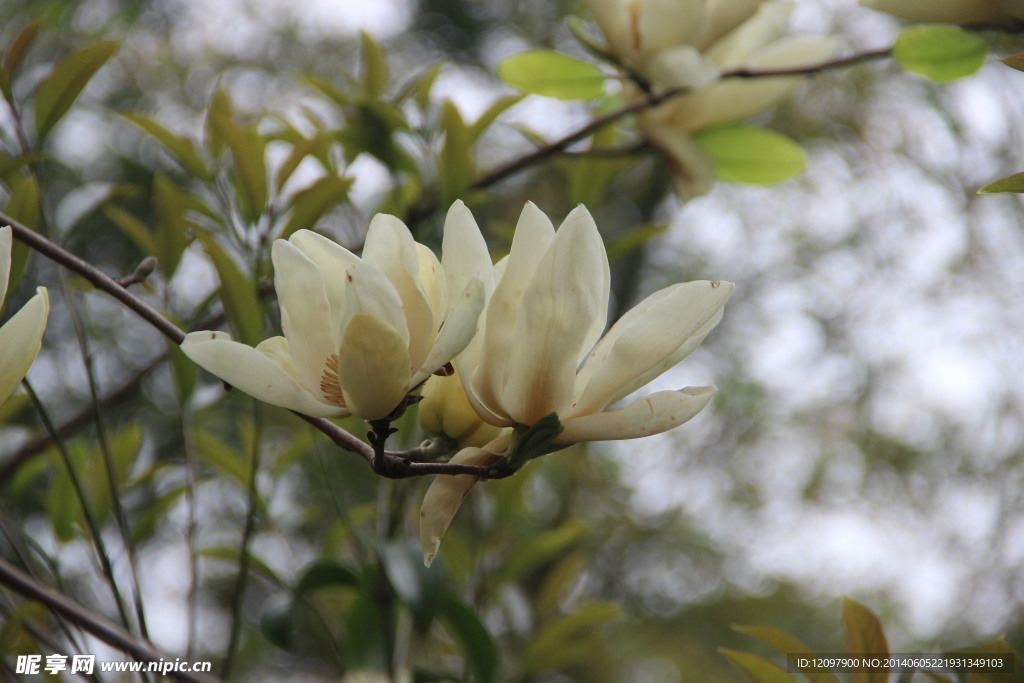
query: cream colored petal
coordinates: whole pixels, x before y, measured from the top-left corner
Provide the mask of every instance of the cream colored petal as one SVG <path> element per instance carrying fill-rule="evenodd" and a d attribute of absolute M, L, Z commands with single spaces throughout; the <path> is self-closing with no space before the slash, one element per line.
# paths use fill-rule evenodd
<path fill-rule="evenodd" d="M 49 303 L 47 289 L 39 286 L 36 294 L 13 316 L 0 328 L 0 404 L 4 403 L 14 391 L 27 373 L 40 349 L 49 311 Z"/>
<path fill-rule="evenodd" d="M 416 243 L 417 254 L 419 262 L 418 278 L 421 289 L 426 297 L 433 314 L 433 320 L 442 321 L 448 311 L 449 297 L 457 294 L 449 294 L 443 267 L 431 249 L 420 243 Z"/>
<path fill-rule="evenodd" d="M 707 405 L 716 390 L 714 386 L 688 387 L 678 391 L 668 391 L 658 392 L 640 399 L 620 409 L 568 419 L 563 422 L 563 431 L 555 438 L 554 443 L 565 444 L 581 442 L 632 439 L 665 432 L 693 418 Z"/>
<path fill-rule="evenodd" d="M 586 4 L 605 37 L 610 51 L 622 59 L 629 59 L 639 54 L 642 47 L 642 42 L 639 31 L 639 15 L 642 4 L 641 0 L 586 0 Z"/>
<path fill-rule="evenodd" d="M 500 406 L 505 370 L 513 344 L 518 341 L 514 337 L 515 324 L 520 312 L 523 295 L 533 277 L 538 264 L 554 238 L 555 232 L 550 220 L 531 202 L 527 202 L 518 221 L 509 255 L 501 279 L 497 282 L 485 313 L 483 345 L 478 360 L 479 373 L 473 377 L 473 385 L 480 400 L 489 406 Z"/>
<path fill-rule="evenodd" d="M 698 37 L 703 21 L 705 0 L 643 0 L 638 24 L 643 52 L 679 45 L 691 44 Z"/>
<path fill-rule="evenodd" d="M 349 415 L 348 411 L 325 401 L 306 388 L 290 358 L 286 340 L 280 337 L 268 339 L 255 348 L 232 340 L 228 333 L 203 331 L 188 333 L 181 345 L 182 351 L 197 364 L 234 387 L 265 402 L 315 417 L 343 417 Z"/>
<path fill-rule="evenodd" d="M 691 46 L 675 46 L 654 52 L 645 58 L 641 71 L 646 77 L 662 86 L 673 87 L 701 88 L 706 86 L 718 78 L 720 71 L 715 65 L 705 60 L 697 49 Z"/>
<path fill-rule="evenodd" d="M 477 332 L 477 322 L 485 304 L 483 283 L 474 278 L 469 284 L 448 316 L 435 342 L 422 366 L 414 374 L 411 381 L 411 386 L 416 386 L 462 352 Z"/>
<path fill-rule="evenodd" d="M 608 262 L 602 239 L 588 212 L 581 206 L 574 210 L 563 223 L 537 268 L 532 281 L 523 295 L 507 366 L 501 404 L 517 423 L 529 425 L 551 412 L 563 413 L 571 407 L 577 367 L 603 328 L 607 315 L 608 287 Z"/>
<path fill-rule="evenodd" d="M 625 314 L 608 332 L 589 355 L 577 378 L 577 397 L 575 405 L 569 415 L 585 415 L 598 412 L 649 382 L 690 353 L 721 319 L 725 304 L 734 290 L 734 283 L 697 281 L 674 285 L 654 293 Z"/>
<path fill-rule="evenodd" d="M 451 206 L 446 217 L 442 245 L 442 257 L 441 262 L 447 282 L 447 290 L 450 297 L 455 297 L 466 288 L 475 277 L 483 283 L 485 296 L 489 298 L 494 288 L 493 266 L 486 243 L 472 214 L 462 201 L 458 200 Z M 454 298 L 449 305 L 454 306 Z"/>
<path fill-rule="evenodd" d="M 396 331 L 404 344 L 408 348 L 410 336 L 402 301 L 391 282 L 377 269 L 371 265 L 360 262 L 349 268 L 344 275 L 347 280 L 345 303 L 340 328 L 343 336 L 351 318 L 357 315 L 367 315 L 378 318 Z"/>
<path fill-rule="evenodd" d="M 326 237 L 308 230 L 298 230 L 287 240 L 317 265 L 324 277 L 328 297 L 331 307 L 331 315 L 330 324 L 333 329 L 340 331 L 341 316 L 345 301 L 345 292 L 347 281 L 344 275 L 350 267 L 360 262 L 359 257 Z"/>
<path fill-rule="evenodd" d="M 274 282 L 279 302 L 283 332 L 288 341 L 294 364 L 306 387 L 317 387 L 321 380 L 326 360 L 337 352 L 340 343 L 341 329 L 330 324 L 331 310 L 323 274 L 314 262 L 293 244 L 283 240 L 276 240 L 272 247 L 272 258 L 274 266 Z"/>
<path fill-rule="evenodd" d="M 425 565 L 429 567 L 436 556 L 443 538 L 455 514 L 468 494 L 479 478 L 472 475 L 438 475 L 427 491 L 420 512 L 420 533 Z M 503 435 L 481 448 L 467 448 L 460 451 L 451 459 L 450 463 L 483 466 L 488 466 L 500 461 L 508 447 L 509 435 Z"/>
<path fill-rule="evenodd" d="M 11 267 L 12 231 L 9 226 L 0 227 L 0 311 L 2 313 Z"/>
<path fill-rule="evenodd" d="M 709 192 L 714 182 L 714 168 L 712 162 L 693 140 L 683 125 L 673 125 L 674 121 L 664 122 L 660 119 L 661 111 L 637 116 L 637 128 L 664 154 L 675 192 L 684 200 L 703 195 Z"/>
<path fill-rule="evenodd" d="M 359 314 L 350 319 L 343 335 L 339 358 L 339 379 L 346 403 L 352 413 L 366 420 L 383 419 L 395 409 L 411 388 L 409 355 L 407 347 L 396 331 L 384 321 L 371 315 Z"/>
<path fill-rule="evenodd" d="M 792 10 L 792 4 L 785 0 L 771 0 L 762 3 L 752 17 L 744 22 L 705 51 L 705 57 L 724 71 L 748 65 L 748 58 L 758 50 L 776 40 L 785 32 Z"/>
<path fill-rule="evenodd" d="M 427 297 L 419 281 L 419 254 L 411 234 L 403 222 L 391 215 L 378 214 L 371 221 L 362 255 L 363 262 L 378 269 L 391 283 L 400 298 L 409 336 L 408 345 L 411 362 L 418 367 L 423 361 L 440 326 L 441 318 L 435 318 Z"/>
<path fill-rule="evenodd" d="M 705 18 L 699 35 L 696 39 L 694 44 L 703 51 L 716 41 L 733 30 L 751 17 L 763 0 L 708 0 L 705 11 Z"/>

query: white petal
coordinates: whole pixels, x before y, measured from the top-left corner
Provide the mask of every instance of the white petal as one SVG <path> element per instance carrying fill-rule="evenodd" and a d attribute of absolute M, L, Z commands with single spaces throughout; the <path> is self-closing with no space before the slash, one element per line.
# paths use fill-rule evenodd
<path fill-rule="evenodd" d="M 347 280 L 344 275 L 350 267 L 360 262 L 359 258 L 348 250 L 322 235 L 303 229 L 296 232 L 288 239 L 289 243 L 295 246 L 317 265 L 323 275 L 331 308 L 331 318 L 328 324 L 340 334 L 341 313 L 344 307 Z"/>
<path fill-rule="evenodd" d="M 609 331 L 589 355 L 577 378 L 577 401 L 569 415 L 587 415 L 601 410 L 644 385 L 691 353 L 722 317 L 724 306 L 734 290 L 734 283 L 699 281 L 674 285 L 654 293 L 625 314 Z"/>
<path fill-rule="evenodd" d="M 455 514 L 463 501 L 479 478 L 472 475 L 438 475 L 427 491 L 420 512 L 420 533 L 425 565 L 429 567 L 435 558 L 443 538 Z M 467 448 L 460 451 L 449 461 L 453 464 L 488 466 L 499 461 L 508 447 L 509 435 L 502 435 L 482 448 Z"/>
<path fill-rule="evenodd" d="M 459 200 L 454 203 L 449 210 L 445 221 L 442 245 L 442 258 L 441 263 L 446 277 L 449 296 L 455 297 L 464 290 L 475 277 L 483 283 L 485 296 L 489 298 L 494 288 L 493 266 L 487 246 L 477 224 L 468 208 Z M 454 306 L 454 299 L 450 305 Z"/>
<path fill-rule="evenodd" d="M 706 50 L 709 46 L 750 18 L 763 0 L 709 0 L 706 7 L 704 21 L 699 35 L 696 39 L 694 44 L 702 51 Z"/>
<path fill-rule="evenodd" d="M 410 365 L 408 348 L 396 331 L 384 321 L 371 315 L 360 314 L 351 318 L 344 332 L 339 355 L 339 379 L 347 407 L 354 414 L 366 420 L 380 419 L 392 412 L 410 390 Z"/>
<path fill-rule="evenodd" d="M 46 288 L 39 287 L 36 294 L 12 317 L 0 329 L 0 404 L 4 403 L 15 390 L 28 371 L 41 347 L 41 340 L 45 328 L 49 310 L 48 294 Z"/>
<path fill-rule="evenodd" d="M 747 65 L 747 61 L 751 54 L 779 38 L 786 29 L 793 6 L 784 0 L 770 0 L 761 4 L 754 15 L 731 32 L 719 40 L 705 52 L 705 57 L 715 63 L 724 71 Z"/>
<path fill-rule="evenodd" d="M 443 267 L 432 250 L 424 245 L 415 243 L 419 262 L 418 281 L 433 313 L 433 320 L 442 321 L 448 311 L 448 301 L 450 296 L 457 296 L 457 293 L 449 293 Z"/>
<path fill-rule="evenodd" d="M 578 207 L 565 221 L 538 265 L 532 281 L 523 295 L 507 366 L 501 404 L 517 423 L 529 425 L 550 412 L 564 413 L 571 406 L 577 367 L 603 328 L 607 317 L 608 283 L 608 260 L 601 237 L 586 208 Z"/>
<path fill-rule="evenodd" d="M 705 0 L 642 0 L 639 21 L 639 34 L 643 52 L 660 49 L 676 45 L 690 44 L 695 40 L 702 26 Z"/>
<path fill-rule="evenodd" d="M 521 214 L 513 238 L 511 249 L 501 278 L 497 283 L 487 307 L 483 332 L 483 345 L 478 361 L 479 372 L 473 377 L 473 385 L 477 395 L 482 402 L 492 406 L 499 406 L 505 371 L 512 345 L 519 341 L 514 338 L 516 321 L 520 313 L 522 297 L 555 234 L 554 229 L 549 219 L 531 202 L 527 202 Z"/>
<path fill-rule="evenodd" d="M 718 78 L 720 71 L 714 64 L 704 59 L 698 50 L 692 46 L 686 45 L 657 50 L 646 58 L 641 70 L 650 80 L 667 87 L 677 87 L 700 88 L 706 86 Z"/>
<path fill-rule="evenodd" d="M 0 311 L 2 313 L 11 267 L 12 231 L 9 226 L 0 227 Z"/>
<path fill-rule="evenodd" d="M 685 114 L 686 110 L 680 107 L 679 97 L 668 104 L 673 108 L 668 115 L 664 109 L 637 116 L 637 127 L 649 140 L 665 154 L 665 160 L 669 169 L 675 192 L 684 200 L 705 194 L 711 189 L 714 181 L 714 168 L 712 162 L 691 138 L 682 122 L 685 117 L 675 117 L 676 112 Z"/>
<path fill-rule="evenodd" d="M 712 386 L 700 387 L 688 387 L 678 391 L 657 392 L 616 410 L 568 419 L 563 422 L 563 431 L 555 438 L 554 443 L 563 444 L 592 441 L 619 440 L 637 438 L 665 432 L 693 418 L 708 404 L 716 389 Z"/>
<path fill-rule="evenodd" d="M 353 316 L 364 314 L 381 319 L 396 331 L 408 349 L 409 332 L 402 301 L 391 282 L 377 269 L 371 265 L 361 262 L 349 267 L 344 276 L 347 280 L 346 296 L 340 329 L 343 334 Z"/>
<path fill-rule="evenodd" d="M 316 387 L 321 380 L 325 362 L 337 351 L 340 344 L 340 329 L 329 324 L 331 310 L 323 274 L 314 262 L 294 245 L 284 240 L 276 240 L 272 246 L 272 258 L 274 266 L 274 282 L 279 302 L 283 330 L 288 342 L 295 366 L 306 387 Z"/>
<path fill-rule="evenodd" d="M 234 387 L 265 402 L 315 417 L 343 417 L 349 415 L 348 411 L 323 400 L 306 389 L 293 364 L 287 361 L 290 357 L 286 340 L 280 337 L 268 339 L 255 348 L 232 340 L 227 333 L 203 331 L 188 333 L 181 345 L 182 351 L 197 364 Z"/>
<path fill-rule="evenodd" d="M 401 300 L 409 336 L 408 347 L 411 361 L 418 366 L 423 360 L 440 325 L 441 319 L 435 320 L 427 297 L 419 281 L 419 255 L 411 233 L 402 221 L 392 215 L 378 214 L 371 221 L 362 255 L 363 262 L 377 268 L 391 283 Z"/>
<path fill-rule="evenodd" d="M 639 32 L 639 0 L 586 0 L 586 4 L 604 35 L 612 53 L 627 60 L 639 54 L 642 47 L 642 42 Z"/>
<path fill-rule="evenodd" d="M 417 385 L 454 358 L 466 347 L 477 332 L 477 323 L 484 306 L 484 286 L 480 280 L 473 279 L 458 299 L 456 305 L 448 316 L 434 344 L 422 366 L 412 377 L 411 386 Z"/>

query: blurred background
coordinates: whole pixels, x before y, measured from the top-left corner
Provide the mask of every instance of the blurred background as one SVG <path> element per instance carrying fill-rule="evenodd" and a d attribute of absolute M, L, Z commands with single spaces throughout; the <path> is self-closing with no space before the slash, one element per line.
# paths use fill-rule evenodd
<path fill-rule="evenodd" d="M 139 590 L 152 642 L 178 656 L 229 662 L 232 679 L 322 681 L 401 662 L 420 680 L 740 681 L 743 676 L 716 649 L 771 652 L 731 624 L 770 624 L 787 630 L 820 652 L 844 652 L 840 599 L 848 595 L 878 612 L 895 652 L 932 652 L 1006 638 L 1023 646 L 1024 377 L 1024 206 L 1017 195 L 976 195 L 978 188 L 1024 168 L 1024 75 L 991 58 L 979 74 L 941 87 L 880 60 L 814 76 L 780 106 L 753 121 L 799 140 L 809 156 L 806 174 L 776 187 L 717 184 L 710 194 L 684 203 L 672 194 L 664 161 L 651 149 L 613 157 L 587 157 L 583 143 L 494 185 L 464 194 L 497 257 L 504 253 L 523 202 L 531 199 L 557 223 L 580 201 L 592 211 L 612 257 L 614 317 L 660 287 L 694 278 L 738 283 L 722 322 L 696 353 L 645 391 L 715 383 L 720 392 L 704 413 L 674 432 L 637 441 L 578 446 L 537 461 L 513 478 L 476 487 L 446 538 L 437 568 L 419 568 L 416 514 L 428 481 L 384 481 L 282 409 L 259 405 L 186 364 L 137 316 L 72 277 L 63 287 L 52 264 L 34 255 L 6 310 L 15 311 L 39 283 L 50 286 L 52 309 L 43 350 L 29 376 L 80 472 L 126 597 Z M 210 231 L 262 304 L 262 326 L 278 326 L 266 246 L 297 211 L 297 197 L 330 172 L 346 179 L 333 202 L 310 215 L 319 231 L 356 250 L 371 216 L 382 210 L 405 217 L 419 240 L 438 246 L 444 211 L 452 199 L 451 110 L 469 124 L 503 107 L 466 153 L 468 179 L 574 129 L 617 102 L 613 80 L 602 103 L 572 103 L 532 96 L 517 101 L 493 74 L 503 56 L 541 46 L 585 57 L 565 23 L 573 15 L 598 35 L 580 2 L 397 0 L 376 1 L 0 1 L 0 44 L 6 49 L 30 21 L 42 24 L 12 92 L 25 102 L 54 63 L 79 46 L 114 37 L 122 44 L 46 141 L 31 168 L 3 169 L 7 213 L 25 205 L 27 177 L 41 188 L 36 217 L 68 248 L 114 275 L 126 275 L 147 255 L 144 236 L 180 228 L 181 243 L 140 291 L 180 324 L 227 330 L 224 275 L 188 231 Z M 0 409 L 0 553 L 113 620 L 118 615 L 61 459 L 26 397 L 17 397 Z M 223 161 L 207 121 L 217 91 L 233 119 L 262 140 L 268 172 L 275 178 L 267 211 L 250 216 L 238 199 L 237 161 Z M 892 45 L 900 22 L 844 0 L 797 4 L 791 30 L 839 37 L 844 55 Z M 8 592 L 0 592 L 0 655 L 102 647 Z M 123 111 L 143 114 L 200 147 L 210 177 L 185 167 Z M 387 78 L 379 90 L 367 83 L 366 32 L 387 61 Z M 4 107 L 0 119 L 7 157 L 16 157 L 20 113 Z M 603 133 L 600 146 L 628 146 L 637 139 L 628 119 Z M 117 470 L 119 506 L 105 487 L 105 449 Z M 1024 48 L 991 31 L 996 56 Z M 399 438 L 412 447 L 421 439 L 411 415 Z M 309 579 L 316 562 L 336 573 Z M 101 398 L 93 400 L 86 358 Z"/>

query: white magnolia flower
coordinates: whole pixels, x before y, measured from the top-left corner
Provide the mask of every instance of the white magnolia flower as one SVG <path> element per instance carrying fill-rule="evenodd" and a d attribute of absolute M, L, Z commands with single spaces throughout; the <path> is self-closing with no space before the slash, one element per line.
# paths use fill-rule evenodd
<path fill-rule="evenodd" d="M 889 13 L 910 21 L 967 24 L 993 24 L 1012 23 L 1024 21 L 1024 3 L 1020 0 L 861 0 L 861 4 L 869 8 Z"/>
<path fill-rule="evenodd" d="M 710 401 L 716 387 L 707 386 L 657 392 L 613 409 L 608 409 L 688 356 L 718 323 L 734 287 L 733 283 L 701 281 L 674 285 L 655 293 L 630 310 L 604 334 L 609 297 L 609 265 L 602 239 L 590 214 L 580 205 L 567 217 L 557 232 L 544 214 L 530 202 L 519 219 L 509 256 L 494 267 L 494 286 L 475 338 L 455 362 L 471 405 L 486 422 L 499 427 L 525 428 L 556 412 L 563 430 L 552 440 L 555 446 L 587 441 L 630 439 L 665 432 L 691 419 Z M 428 492 L 421 511 L 421 533 L 426 561 L 431 561 L 452 517 L 476 478 L 470 475 L 438 477 Z M 465 448 L 451 460 L 455 463 L 490 465 L 505 457 L 515 438 L 506 434 L 480 448 Z M 480 238 L 475 264 L 488 258 Z"/>
<path fill-rule="evenodd" d="M 645 110 L 637 115 L 637 128 L 666 155 L 677 194 L 685 198 L 706 194 L 713 182 L 713 164 L 690 137 L 696 132 L 740 121 L 774 106 L 802 82 L 802 77 L 739 79 L 717 79 L 721 73 L 743 68 L 756 69 L 792 68 L 817 64 L 834 57 L 837 47 L 832 39 L 807 36 L 783 36 L 793 6 L 786 0 L 586 0 L 615 55 L 658 87 L 691 87 L 694 91 L 671 99 L 659 107 Z"/>
<path fill-rule="evenodd" d="M 232 385 L 264 401 L 316 417 L 341 417 L 356 415 L 368 420 L 384 418 L 395 409 L 407 394 L 466 347 L 473 335 L 486 297 L 481 281 L 465 278 L 462 289 L 449 289 L 441 264 L 429 249 L 415 242 L 405 225 L 393 216 L 377 215 L 370 224 L 361 258 L 328 239 L 305 229 L 273 244 L 272 254 L 284 336 L 267 339 L 255 348 L 233 341 L 225 332 L 197 332 L 187 335 L 181 348 L 193 361 Z"/>
<path fill-rule="evenodd" d="M 49 311 L 48 293 L 45 287 L 37 287 L 37 293 L 25 305 L 0 328 L 0 404 L 4 403 L 15 390 L 27 373 L 41 347 L 41 342 Z M 0 310 L 5 299 L 11 266 L 12 231 L 9 226 L 0 227 Z"/>

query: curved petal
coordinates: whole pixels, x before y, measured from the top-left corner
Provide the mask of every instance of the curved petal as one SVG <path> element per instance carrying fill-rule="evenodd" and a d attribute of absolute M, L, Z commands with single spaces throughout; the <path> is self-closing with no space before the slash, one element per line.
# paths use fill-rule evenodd
<path fill-rule="evenodd" d="M 376 268 L 389 280 L 400 298 L 408 332 L 408 346 L 410 358 L 418 366 L 423 360 L 441 323 L 441 317 L 435 318 L 427 297 L 419 281 L 419 255 L 413 237 L 403 222 L 394 216 L 385 214 L 378 214 L 371 220 L 362 254 L 363 262 Z"/>
<path fill-rule="evenodd" d="M 712 283 L 705 280 L 674 285 L 654 293 L 625 314 L 609 331 L 589 355 L 577 378 L 577 400 L 569 415 L 586 415 L 599 411 L 644 385 L 689 354 L 721 319 L 725 304 L 734 290 L 734 284 L 729 282 Z"/>
<path fill-rule="evenodd" d="M 339 354 L 338 377 L 346 404 L 352 413 L 368 420 L 384 418 L 396 408 L 410 389 L 410 365 L 408 348 L 397 332 L 383 320 L 368 314 L 358 314 L 350 319 L 344 333 Z"/>
<path fill-rule="evenodd" d="M 656 118 L 662 115 L 661 111 L 637 115 L 637 127 L 651 142 L 663 152 L 668 167 L 675 192 L 684 199 L 700 196 L 710 191 L 714 181 L 714 168 L 711 161 L 692 139 L 683 125 L 673 125 L 673 121 L 664 122 Z"/>
<path fill-rule="evenodd" d="M 645 76 L 656 83 L 669 87 L 678 87 L 699 88 L 707 86 L 719 77 L 720 71 L 715 65 L 703 58 L 697 49 L 689 45 L 679 45 L 656 51 L 645 59 L 641 69 Z"/>
<path fill-rule="evenodd" d="M 323 275 L 328 298 L 331 306 L 331 316 L 330 323 L 332 328 L 340 331 L 341 313 L 344 307 L 347 279 L 343 276 L 350 267 L 360 262 L 359 257 L 333 241 L 317 233 L 304 229 L 296 231 L 287 241 L 298 248 L 306 256 L 315 263 Z"/>
<path fill-rule="evenodd" d="M 343 276 L 347 279 L 346 298 L 340 328 L 343 336 L 353 316 L 366 315 L 380 319 L 398 333 L 404 345 L 408 349 L 410 335 L 402 301 L 391 282 L 377 269 L 371 265 L 360 262 L 349 268 Z"/>
<path fill-rule="evenodd" d="M 477 332 L 477 323 L 484 306 L 484 286 L 480 280 L 474 279 L 469 284 L 446 319 L 443 326 L 423 364 L 414 374 L 411 381 L 411 386 L 417 385 L 454 358 L 467 346 Z"/>
<path fill-rule="evenodd" d="M 0 329 L 0 404 L 4 403 L 14 391 L 27 373 L 41 347 L 41 340 L 46 325 L 49 309 L 48 293 L 45 287 L 39 287 L 36 294 L 12 317 Z"/>
<path fill-rule="evenodd" d="M 692 43 L 698 35 L 701 28 L 706 0 L 642 0 L 637 25 L 639 34 L 634 40 L 638 38 L 643 52 Z"/>
<path fill-rule="evenodd" d="M 538 265 L 533 280 L 525 291 L 513 335 L 516 343 L 511 346 L 500 404 L 517 423 L 529 425 L 551 412 L 564 413 L 571 405 L 579 362 L 603 329 L 607 315 L 608 287 L 608 262 L 602 239 L 589 213 L 581 206 L 574 210 L 565 221 Z"/>
<path fill-rule="evenodd" d="M 714 386 L 688 387 L 678 391 L 657 392 L 616 410 L 568 419 L 563 422 L 563 431 L 553 440 L 557 445 L 589 441 L 620 440 L 644 437 L 667 431 L 693 418 L 707 405 L 716 390 Z"/>
<path fill-rule="evenodd" d="M 420 533 L 425 565 L 429 567 L 436 556 L 443 538 L 456 512 L 471 489 L 479 479 L 474 475 L 438 475 L 427 491 L 420 512 Z M 507 448 L 510 436 L 502 435 L 481 448 L 466 448 L 460 451 L 451 459 L 450 463 L 485 466 L 498 462 Z"/>
<path fill-rule="evenodd" d="M 639 31 L 639 6 L 635 0 L 586 0 L 587 6 L 605 37 L 611 52 L 621 58 L 628 59 L 638 55 L 643 45 Z"/>
<path fill-rule="evenodd" d="M 505 369 L 514 339 L 514 331 L 524 293 L 533 277 L 537 267 L 555 236 L 555 231 L 549 219 L 531 202 L 527 202 L 518 221 L 509 255 L 501 278 L 496 284 L 485 314 L 484 337 L 478 361 L 478 372 L 472 376 L 474 388 L 482 402 L 492 406 L 501 405 L 500 397 L 505 375 Z"/>
<path fill-rule="evenodd" d="M 419 263 L 418 274 L 418 281 L 432 312 L 434 321 L 441 323 L 448 311 L 449 297 L 456 295 L 450 291 L 447 286 L 444 269 L 432 250 L 424 245 L 415 243 Z"/>
<path fill-rule="evenodd" d="M 769 0 L 760 4 L 753 16 L 716 42 L 705 53 L 705 57 L 719 66 L 723 71 L 748 65 L 747 61 L 751 54 L 780 37 L 786 29 L 792 10 L 792 4 L 784 0 Z"/>
<path fill-rule="evenodd" d="M 0 312 L 2 312 L 3 302 L 4 302 L 9 279 L 11 265 L 12 231 L 9 226 L 2 226 L 0 229 Z"/>
<path fill-rule="evenodd" d="M 485 297 L 489 298 L 494 288 L 493 266 L 487 245 L 472 214 L 462 201 L 458 199 L 450 208 L 446 217 L 442 242 L 442 257 L 441 262 L 447 282 L 447 290 L 450 297 L 454 297 L 463 292 L 472 280 L 476 278 L 483 282 Z M 454 298 L 449 305 L 454 306 Z"/>
<path fill-rule="evenodd" d="M 323 400 L 307 390 L 301 381 L 293 364 L 289 362 L 290 355 L 286 339 L 279 337 L 266 340 L 256 348 L 235 341 L 225 332 L 204 331 L 188 333 L 180 346 L 182 351 L 197 364 L 234 387 L 265 402 L 315 417 L 344 417 L 351 414 L 346 410 Z"/>
<path fill-rule="evenodd" d="M 340 328 L 324 323 L 331 319 L 331 308 L 328 298 L 323 274 L 313 261 L 295 246 L 285 240 L 276 240 L 272 246 L 272 258 L 274 266 L 274 283 L 279 302 L 283 332 L 288 341 L 294 364 L 306 387 L 316 387 L 320 382 L 327 359 L 337 353 L 341 332 Z"/>
<path fill-rule="evenodd" d="M 705 11 L 705 15 L 699 36 L 695 40 L 695 46 L 704 51 L 712 44 L 750 18 L 764 0 L 708 0 Z"/>

